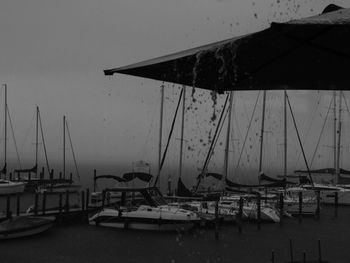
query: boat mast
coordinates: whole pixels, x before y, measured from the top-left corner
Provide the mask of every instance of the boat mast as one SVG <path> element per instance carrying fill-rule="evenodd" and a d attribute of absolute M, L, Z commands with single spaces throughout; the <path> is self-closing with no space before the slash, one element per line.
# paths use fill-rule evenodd
<path fill-rule="evenodd" d="M 341 121 L 342 103 L 342 91 L 339 91 L 339 103 L 338 120 L 338 136 L 337 153 L 337 157 L 336 172 L 335 179 L 334 183 L 336 184 L 338 183 L 338 179 L 340 176 L 340 156 L 341 138 L 341 127 L 342 123 Z"/>
<path fill-rule="evenodd" d="M 233 100 L 233 91 L 230 91 L 230 95 L 228 113 L 228 120 L 226 138 L 225 154 L 224 159 L 224 178 L 226 179 L 228 175 L 228 166 L 229 148 L 230 137 L 231 125 L 231 119 Z"/>
<path fill-rule="evenodd" d="M 186 105 L 185 106 L 186 96 L 186 88 L 187 87 L 183 86 L 183 102 L 182 115 L 181 130 L 180 147 L 180 152 L 179 169 L 179 178 L 181 178 L 182 174 L 182 170 L 183 154 L 183 150 L 184 132 L 184 124 Z"/>
<path fill-rule="evenodd" d="M 36 172 L 36 176 L 37 178 L 38 164 L 38 141 L 39 125 L 39 108 L 37 105 L 36 110 L 36 137 L 35 148 L 36 146 L 35 151 L 35 166 L 37 167 Z M 50 173 L 50 169 L 48 172 Z"/>
<path fill-rule="evenodd" d="M 4 169 L 5 177 L 6 179 L 7 161 L 7 86 L 8 85 L 4 84 L 5 92 L 5 123 L 5 133 L 4 150 Z"/>
<path fill-rule="evenodd" d="M 334 183 L 336 179 L 337 165 L 337 125 L 336 100 L 336 91 L 333 91 L 333 111 L 334 115 L 333 120 L 333 124 L 334 128 L 333 133 L 333 146 L 334 160 L 334 164 L 333 166 L 334 170 L 333 174 L 334 178 Z"/>
<path fill-rule="evenodd" d="M 287 173 L 287 103 L 286 88 L 284 91 L 284 178 L 286 181 Z"/>
<path fill-rule="evenodd" d="M 263 98 L 262 115 L 261 129 L 260 140 L 260 149 L 259 166 L 259 176 L 262 171 L 262 166 L 263 148 L 263 144 L 264 130 L 265 116 L 266 98 L 266 90 L 264 90 L 263 93 Z"/>
<path fill-rule="evenodd" d="M 66 144 L 65 135 L 65 131 L 66 121 L 66 117 L 64 114 L 63 119 L 63 178 L 65 178 L 66 165 L 65 160 L 66 162 L 65 149 Z"/>
<path fill-rule="evenodd" d="M 158 180 L 158 187 L 160 187 L 160 179 L 161 163 L 161 159 L 162 139 L 162 135 L 163 117 L 164 97 L 164 85 L 161 85 L 161 97 L 160 114 L 160 118 L 159 135 L 159 140 L 158 157 L 158 176 L 157 174 Z"/>

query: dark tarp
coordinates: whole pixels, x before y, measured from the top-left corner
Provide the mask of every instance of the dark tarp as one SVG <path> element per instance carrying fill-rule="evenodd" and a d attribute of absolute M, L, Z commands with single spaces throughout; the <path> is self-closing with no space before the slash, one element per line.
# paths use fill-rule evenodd
<path fill-rule="evenodd" d="M 325 174 L 327 174 L 331 175 L 336 174 L 336 169 L 334 168 L 324 168 L 322 169 L 310 170 L 310 172 L 312 175 L 313 176 L 321 176 Z M 342 176 L 341 175 L 350 175 L 350 171 L 340 168 L 340 175 L 339 175 L 338 176 L 337 184 L 350 184 L 350 177 L 346 177 Z M 307 173 L 307 171 L 301 170 L 296 170 L 295 173 L 301 173 L 299 174 L 306 173 Z"/>
<path fill-rule="evenodd" d="M 0 174 L 6 174 L 7 172 L 7 164 L 5 163 L 1 171 L 0 170 Z"/>
<path fill-rule="evenodd" d="M 123 175 L 123 179 L 127 182 L 131 181 L 136 178 L 137 178 L 145 182 L 150 182 L 153 176 L 151 174 L 140 172 L 130 172 L 132 173 L 127 173 Z"/>
<path fill-rule="evenodd" d="M 295 184 L 295 183 L 287 181 L 284 179 L 279 179 L 273 178 L 268 176 L 263 173 L 262 175 L 261 173 L 259 177 L 260 181 L 265 181 L 275 183 L 291 184 Z"/>
<path fill-rule="evenodd" d="M 315 90 L 320 89 L 350 89 L 348 73 L 350 66 L 350 9 L 344 9 L 336 10 L 337 6 L 331 5 L 326 8 L 323 14 L 315 16 L 291 21 L 284 23 L 272 23 L 270 27 L 262 31 L 214 43 L 158 58 L 115 69 L 104 70 L 105 75 L 112 75 L 118 73 L 131 75 L 222 92 L 226 90 L 291 89 Z"/>
<path fill-rule="evenodd" d="M 177 192 L 177 196 L 184 197 L 192 197 L 194 196 L 192 192 L 185 186 L 181 179 L 181 178 L 178 179 Z"/>
<path fill-rule="evenodd" d="M 348 177 L 344 177 L 340 176 L 338 177 L 338 181 L 337 183 L 341 185 L 350 184 L 350 178 Z"/>
<path fill-rule="evenodd" d="M 248 188 L 265 187 L 284 187 L 286 186 L 286 182 L 283 180 L 279 182 L 274 182 L 267 184 L 266 184 L 248 185 L 235 183 L 231 181 L 228 179 L 226 179 L 226 184 L 228 187 L 237 188 Z"/>
<path fill-rule="evenodd" d="M 96 180 L 99 179 L 111 179 L 115 180 L 119 182 L 123 182 L 127 181 L 125 179 L 118 176 L 112 175 L 100 175 L 98 177 L 97 175 L 94 179 Z"/>
<path fill-rule="evenodd" d="M 211 173 L 206 173 L 205 176 L 208 177 L 212 177 L 220 181 L 222 180 L 223 176 L 222 174 L 214 173 L 209 172 Z"/>
<path fill-rule="evenodd" d="M 334 174 L 336 173 L 336 169 L 332 168 L 321 168 L 323 169 L 310 170 L 310 173 L 313 174 L 317 176 L 317 174 Z M 350 171 L 344 169 L 340 169 L 340 174 L 343 174 L 350 175 Z M 295 173 L 308 173 L 308 171 L 304 170 L 296 170 Z"/>
<path fill-rule="evenodd" d="M 33 168 L 25 169 L 17 169 L 13 171 L 16 173 L 36 173 L 37 171 L 37 166 L 36 164 Z"/>

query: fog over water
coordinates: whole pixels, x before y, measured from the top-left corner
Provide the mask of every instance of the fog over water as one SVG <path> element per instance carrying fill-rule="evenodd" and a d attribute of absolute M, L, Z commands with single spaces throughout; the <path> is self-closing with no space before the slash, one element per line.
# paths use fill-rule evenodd
<path fill-rule="evenodd" d="M 144 160 L 151 163 L 152 173 L 156 175 L 157 163 L 160 97 L 159 92 L 162 83 L 129 76 L 104 77 L 102 69 L 122 66 L 228 38 L 257 31 L 265 28 L 273 21 L 284 21 L 319 14 L 328 3 L 335 3 L 348 8 L 348 1 L 272 1 L 192 0 L 188 1 L 154 0 L 141 1 L 131 0 L 112 1 L 108 0 L 44 1 L 4 0 L 0 12 L 0 31 L 2 38 L 0 49 L 0 82 L 8 84 L 8 103 L 18 150 L 23 164 L 33 165 L 35 144 L 35 105 L 40 106 L 41 116 L 48 156 L 53 168 L 57 171 L 63 155 L 62 136 L 62 116 L 67 115 L 72 140 L 82 178 L 90 177 L 93 167 L 108 173 L 120 173 L 131 170 L 133 161 Z M 209 91 L 197 90 L 191 98 L 192 88 L 188 88 L 184 155 L 185 177 L 188 184 L 198 174 L 202 166 L 218 119 L 211 121 L 214 112 L 218 117 L 226 95 L 218 95 L 216 106 Z M 235 96 L 235 106 L 232 126 L 229 177 L 245 183 L 256 180 L 258 160 L 261 113 L 261 93 L 240 163 L 237 164 L 248 125 L 258 92 L 237 92 Z M 328 92 L 305 91 L 291 91 L 289 94 L 308 159 L 311 160 L 332 94 Z M 275 175 L 283 171 L 283 107 L 282 92 L 268 92 L 264 146 L 263 169 L 267 174 Z M 162 182 L 170 175 L 174 182 L 178 175 L 180 122 L 178 118 L 164 168 Z M 312 167 L 332 166 L 332 123 L 329 119 Z M 165 101 L 163 147 L 166 141 L 179 94 L 180 86 L 165 84 Z M 294 128 L 289 115 L 288 130 L 288 172 L 304 167 Z M 209 166 L 210 171 L 222 172 L 226 129 L 225 125 Z M 9 127 L 8 150 L 9 168 L 14 169 L 18 164 L 11 131 Z M 349 114 L 344 110 L 343 168 L 348 168 L 344 158 L 349 154 L 349 138 L 346 138 Z M 4 120 L 2 111 L 0 111 L 0 150 L 4 145 Z M 45 162 L 42 141 L 40 138 L 39 157 L 42 166 Z M 67 141 L 67 163 L 72 166 L 72 155 Z M 4 106 L 4 90 L 0 89 L 0 109 Z M 0 153 L 0 163 L 4 157 Z M 350 94 L 344 93 L 348 99 Z"/>

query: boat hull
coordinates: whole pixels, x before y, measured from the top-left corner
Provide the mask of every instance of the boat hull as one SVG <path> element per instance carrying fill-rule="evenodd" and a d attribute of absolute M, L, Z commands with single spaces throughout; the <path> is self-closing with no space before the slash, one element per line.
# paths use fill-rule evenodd
<path fill-rule="evenodd" d="M 48 230 L 52 227 L 54 222 L 54 218 L 48 217 L 41 218 L 37 217 L 24 217 L 22 218 L 16 218 L 12 220 L 14 221 L 5 222 L 0 225 L 0 240 L 19 238 L 35 235 L 39 234 Z"/>
<path fill-rule="evenodd" d="M 321 203 L 329 205 L 334 205 L 335 203 L 335 192 L 325 191 L 321 191 L 320 194 Z M 350 205 L 350 191 L 338 191 L 338 205 Z"/>
<path fill-rule="evenodd" d="M 141 206 L 138 210 L 130 211 L 110 209 L 105 209 L 91 217 L 89 223 L 93 225 L 118 228 L 129 229 L 163 231 L 187 231 L 195 225 L 200 223 L 200 218 L 194 213 L 180 209 L 175 209 L 171 207 L 157 207 Z"/>
<path fill-rule="evenodd" d="M 91 223 L 90 221 L 90 224 L 95 224 L 100 226 L 107 227 L 123 229 L 145 230 L 148 231 L 187 231 L 191 229 L 194 225 L 195 224 L 190 224 L 186 222 L 182 223 L 181 222 L 177 223 L 149 223 L 135 222 L 131 219 L 130 218 L 131 223 L 127 220 L 119 222 L 102 222 L 96 223 L 98 222 Z"/>
<path fill-rule="evenodd" d="M 20 182 L 14 182 L 8 181 L 5 183 L 0 183 L 0 195 L 4 195 L 11 194 L 21 193 L 24 191 L 25 185 L 24 183 Z"/>

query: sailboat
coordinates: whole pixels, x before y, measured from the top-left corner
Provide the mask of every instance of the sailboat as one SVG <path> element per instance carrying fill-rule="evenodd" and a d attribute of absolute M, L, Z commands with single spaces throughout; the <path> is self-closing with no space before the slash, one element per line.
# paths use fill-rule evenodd
<path fill-rule="evenodd" d="M 42 186 L 44 187 L 39 186 L 37 190 L 39 192 L 66 192 L 67 190 L 72 191 L 77 191 L 81 188 L 81 184 L 74 184 L 72 178 L 70 178 L 69 182 L 59 183 L 52 183 L 48 185 Z M 76 170 L 76 172 L 79 182 L 80 180 L 79 172 L 76 160 L 72 142 L 68 125 L 66 118 L 66 116 L 63 116 L 63 174 L 62 172 L 63 179 L 66 179 L 66 130 L 68 134 L 68 135 L 73 158 Z"/>
<path fill-rule="evenodd" d="M 340 153 L 341 143 L 342 121 L 342 102 L 345 98 L 343 92 L 344 91 L 339 91 L 338 96 L 339 103 L 338 110 L 338 122 L 337 124 L 336 108 L 336 91 L 334 91 L 333 94 L 334 126 L 334 133 L 333 131 L 334 143 L 333 147 L 334 149 L 334 168 L 329 168 L 314 170 L 310 171 L 313 176 L 319 181 L 321 181 L 321 183 L 314 184 L 314 188 L 320 191 L 320 198 L 322 203 L 327 204 L 335 204 L 335 192 L 338 196 L 338 204 L 343 205 L 350 205 L 350 189 L 346 187 L 350 182 L 350 172 L 340 168 Z M 310 190 L 310 185 L 307 184 L 302 187 Z M 305 171 L 296 171 L 296 173 L 303 174 Z"/>
<path fill-rule="evenodd" d="M 23 192 L 25 187 L 25 183 L 21 182 L 16 182 L 0 178 L 0 195 L 12 194 L 21 193 Z M 2 173 L 6 179 L 7 171 L 7 119 L 8 115 L 7 94 L 7 86 L 8 85 L 4 84 L 5 94 L 5 130 L 4 151 L 4 165 L 1 171 L 0 172 L 0 177 Z"/>
<path fill-rule="evenodd" d="M 196 213 L 183 209 L 171 206 L 167 204 L 157 187 L 138 188 L 126 187 L 107 189 L 107 192 L 112 192 L 121 194 L 120 202 L 113 207 L 106 208 L 92 216 L 88 221 L 92 225 L 117 228 L 159 231 L 186 231 L 193 227 L 200 222 L 200 219 Z"/>

